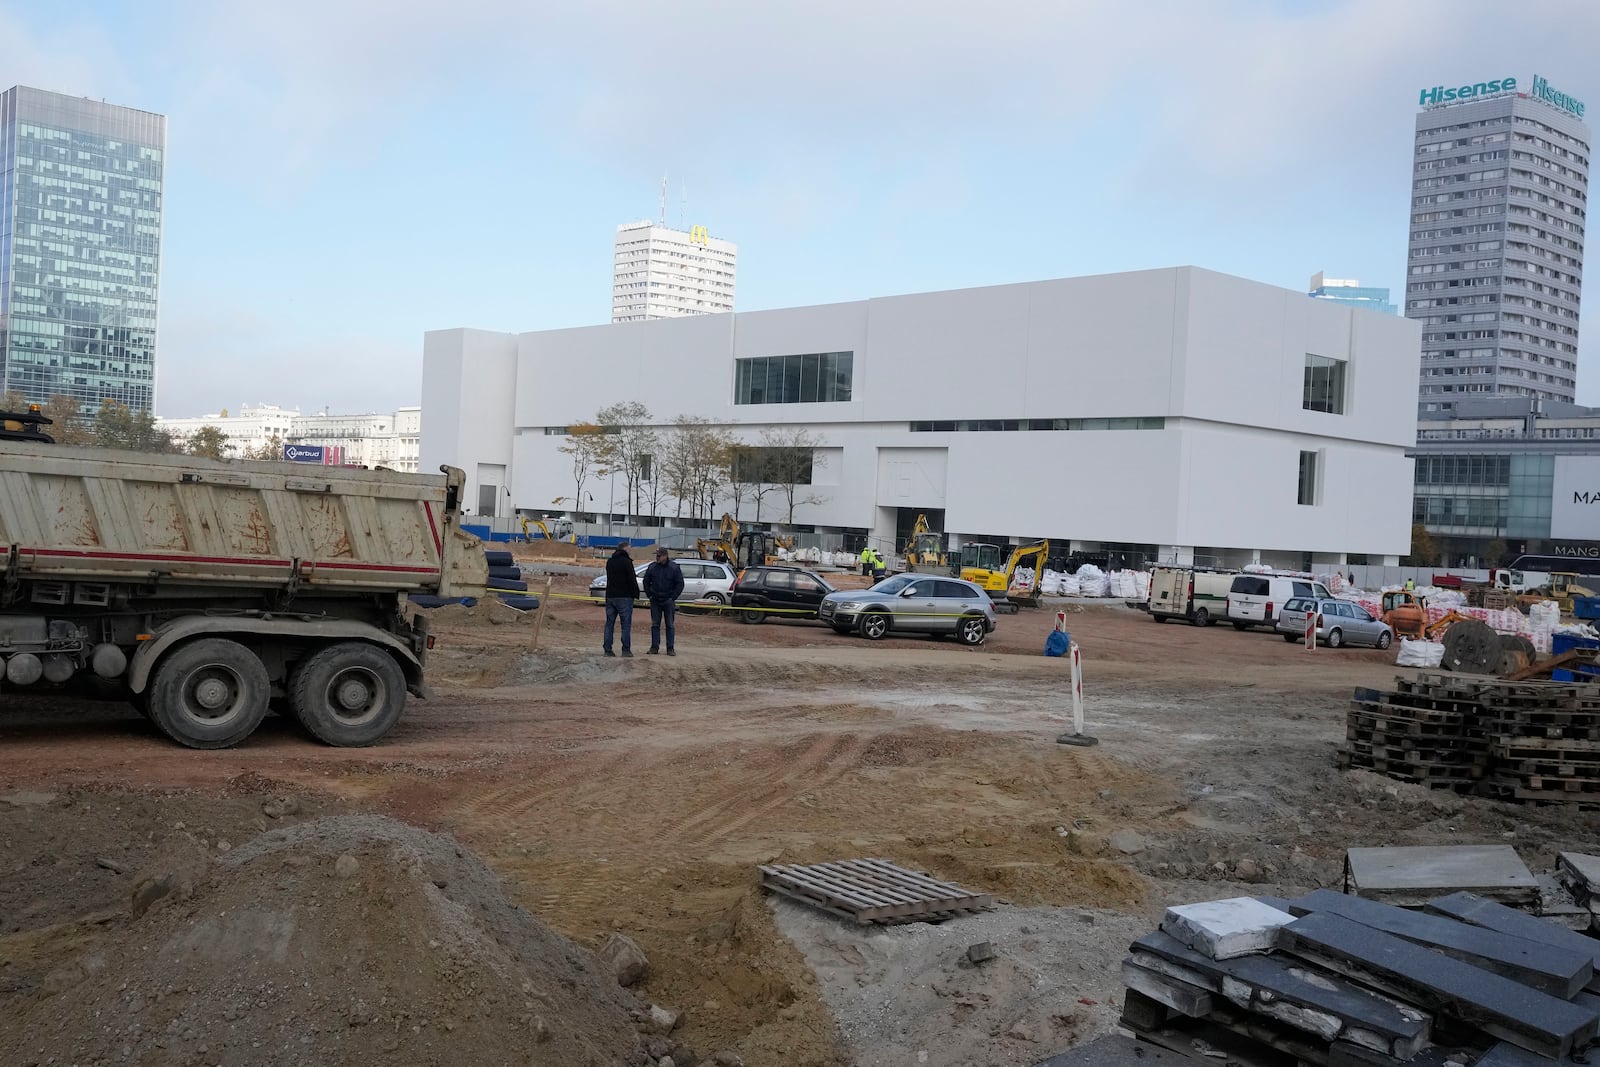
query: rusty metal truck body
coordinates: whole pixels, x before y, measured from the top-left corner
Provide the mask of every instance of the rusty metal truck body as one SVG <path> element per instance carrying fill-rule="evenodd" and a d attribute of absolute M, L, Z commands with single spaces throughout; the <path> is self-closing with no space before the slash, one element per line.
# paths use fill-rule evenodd
<path fill-rule="evenodd" d="M 0 440 L 0 690 L 97 678 L 121 688 L 164 733 L 191 747 L 227 747 L 249 736 L 274 700 L 328 744 L 361 745 L 380 739 L 398 720 L 407 692 L 425 696 L 426 621 L 407 609 L 407 595 L 475 596 L 483 593 L 487 564 L 479 541 L 459 528 L 462 471 L 444 467 L 444 477 L 273 462 L 227 461 Z"/>

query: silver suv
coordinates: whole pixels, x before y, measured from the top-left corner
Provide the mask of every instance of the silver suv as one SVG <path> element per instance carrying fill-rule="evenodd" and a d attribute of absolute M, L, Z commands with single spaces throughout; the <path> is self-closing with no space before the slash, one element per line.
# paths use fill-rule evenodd
<path fill-rule="evenodd" d="M 954 635 L 965 645 L 978 645 L 997 627 L 993 602 L 983 590 L 967 580 L 904 573 L 887 578 L 866 590 L 832 592 L 821 601 L 818 618 L 841 633 L 856 632 L 871 640 L 879 640 L 892 632 L 925 633 L 937 636 Z"/>

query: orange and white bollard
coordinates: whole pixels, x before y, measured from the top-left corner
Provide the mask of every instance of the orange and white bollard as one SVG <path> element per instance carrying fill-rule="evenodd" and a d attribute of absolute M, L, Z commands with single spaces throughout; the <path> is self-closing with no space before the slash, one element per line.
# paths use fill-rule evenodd
<path fill-rule="evenodd" d="M 1083 692 L 1081 650 L 1077 643 L 1072 642 L 1069 649 L 1069 656 L 1071 664 L 1071 680 L 1073 719 L 1073 732 L 1058 735 L 1057 742 L 1082 747 L 1091 747 L 1098 744 L 1098 739 L 1085 734 L 1085 718 Z M 1058 613 L 1058 626 L 1064 627 L 1065 613 Z"/>

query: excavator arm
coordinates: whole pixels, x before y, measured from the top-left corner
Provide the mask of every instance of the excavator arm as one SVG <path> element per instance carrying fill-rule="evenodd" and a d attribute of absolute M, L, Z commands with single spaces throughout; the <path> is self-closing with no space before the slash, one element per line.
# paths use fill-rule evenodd
<path fill-rule="evenodd" d="M 1004 572 L 1006 585 L 1009 589 L 1015 577 L 1016 572 L 1020 567 L 1031 564 L 1035 572 L 1035 584 L 1048 556 L 1049 548 L 1049 540 L 1042 540 L 1032 544 L 1021 546 L 1013 550 L 1009 558 Z"/>

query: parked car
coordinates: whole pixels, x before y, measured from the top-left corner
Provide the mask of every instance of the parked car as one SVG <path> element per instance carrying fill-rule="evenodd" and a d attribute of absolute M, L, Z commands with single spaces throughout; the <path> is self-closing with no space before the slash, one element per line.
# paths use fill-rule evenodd
<path fill-rule="evenodd" d="M 768 614 L 763 609 L 772 609 L 783 618 L 808 619 L 817 617 L 818 610 L 825 597 L 834 592 L 834 588 L 818 574 L 799 568 L 771 566 L 748 567 L 739 573 L 732 590 L 732 605 L 744 609 L 737 613 L 744 623 L 761 623 Z"/>
<path fill-rule="evenodd" d="M 720 605 L 727 604 L 731 598 L 731 591 L 735 581 L 735 573 L 729 565 L 710 560 L 691 558 L 674 559 L 684 576 L 684 592 L 678 597 L 679 602 L 701 600 Z M 603 573 L 592 581 L 589 587 L 589 596 L 602 598 L 606 595 L 607 577 Z M 641 585 L 648 563 L 636 565 L 635 571 Z"/>
<path fill-rule="evenodd" d="M 1357 645 L 1388 649 L 1395 638 L 1394 629 L 1356 603 L 1328 598 L 1294 597 L 1287 602 L 1280 613 L 1275 628 L 1287 642 L 1303 642 L 1309 614 L 1315 613 L 1317 617 L 1317 642 L 1331 648 L 1347 645 Z"/>
<path fill-rule="evenodd" d="M 1266 574 L 1241 574 L 1234 578 L 1227 599 L 1227 611 L 1229 619 L 1236 629 L 1242 630 L 1255 625 L 1274 626 L 1277 612 L 1293 597 L 1313 597 L 1327 600 L 1332 596 L 1325 586 L 1305 576 Z"/>
<path fill-rule="evenodd" d="M 856 632 L 871 640 L 881 639 L 892 632 L 927 633 L 938 636 L 955 635 L 965 645 L 979 645 L 996 627 L 994 604 L 987 594 L 974 583 L 960 579 L 901 573 L 883 580 L 866 590 L 830 593 L 821 603 L 819 618 L 840 633 Z"/>

